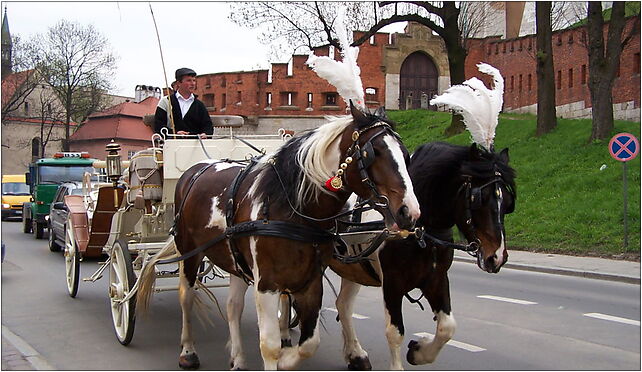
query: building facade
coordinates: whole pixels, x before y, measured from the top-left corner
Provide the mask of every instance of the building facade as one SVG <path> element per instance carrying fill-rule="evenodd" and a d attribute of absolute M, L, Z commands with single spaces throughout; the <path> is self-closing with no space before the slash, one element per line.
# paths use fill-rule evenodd
<path fill-rule="evenodd" d="M 270 133 L 276 126 L 268 125 L 263 132 L 258 123 L 279 121 L 286 124 L 286 118 L 306 118 L 321 123 L 323 115 L 346 113 L 346 106 L 333 87 L 314 73 L 305 63 L 307 56 L 293 55 L 290 64 L 273 63 L 270 70 L 242 71 L 197 75 L 197 93 L 205 103 L 211 115 L 240 115 L 246 118 L 246 131 Z M 403 33 L 378 33 L 360 47 L 358 60 L 368 107 L 384 106 L 388 109 L 430 108 L 428 102 L 435 95 L 441 93 L 450 86 L 448 60 L 443 40 L 426 27 L 410 22 Z M 522 34 L 533 25 L 529 18 L 531 3 L 517 7 L 493 2 L 488 14 L 504 14 L 505 22 L 498 22 L 497 31 L 503 34 L 468 40 L 468 55 L 465 68 L 467 78 L 479 75 L 475 64 L 485 62 L 497 67 L 505 78 L 504 112 L 536 113 L 537 93 L 534 34 Z M 558 116 L 570 118 L 591 118 L 591 103 L 588 88 L 588 60 L 586 27 L 559 30 L 553 33 L 554 68 L 556 72 L 556 99 Z M 640 36 L 638 32 L 622 52 L 619 74 L 614 83 L 614 114 L 617 119 L 640 121 Z M 333 55 L 332 48 L 314 49 L 316 55 Z M 626 32 L 634 24 L 634 16 L 627 20 Z M 354 31 L 353 37 L 358 39 L 363 33 Z M 502 35 L 524 35 L 507 38 Z"/>

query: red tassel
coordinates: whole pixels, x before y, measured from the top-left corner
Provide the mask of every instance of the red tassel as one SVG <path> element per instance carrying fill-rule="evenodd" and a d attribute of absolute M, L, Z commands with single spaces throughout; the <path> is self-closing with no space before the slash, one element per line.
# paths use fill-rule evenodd
<path fill-rule="evenodd" d="M 341 188 L 337 188 L 332 185 L 332 182 L 335 177 L 332 177 L 326 181 L 325 184 L 326 189 L 327 189 L 333 192 L 338 192 L 340 189 Z"/>

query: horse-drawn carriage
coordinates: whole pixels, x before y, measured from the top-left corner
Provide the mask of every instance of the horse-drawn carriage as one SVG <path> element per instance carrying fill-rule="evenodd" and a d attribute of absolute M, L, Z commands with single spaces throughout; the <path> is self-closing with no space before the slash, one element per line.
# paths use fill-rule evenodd
<path fill-rule="evenodd" d="M 198 162 L 207 162 L 212 157 L 219 159 L 230 159 L 243 164 L 258 151 L 269 152 L 276 150 L 291 136 L 281 129 L 277 135 L 231 136 L 213 136 L 207 139 L 199 139 L 195 136 L 154 135 L 151 147 L 133 155 L 130 161 L 121 161 L 120 146 L 114 143 L 107 145 L 108 154 L 106 160 L 93 163 L 96 169 L 105 168 L 111 183 L 97 183 L 83 182 L 83 195 L 69 195 L 65 197 L 65 205 L 69 212 L 65 237 L 65 248 L 66 278 L 69 295 L 73 297 L 77 295 L 80 276 L 80 262 L 82 258 L 107 258 L 94 273 L 82 281 L 93 282 L 99 280 L 107 269 L 109 274 L 109 294 L 114 327 L 119 342 L 125 345 L 131 341 L 134 331 L 137 282 L 138 274 L 158 251 L 174 244 L 174 238 L 170 233 L 174 220 L 174 193 L 177 182 L 183 172 Z M 206 260 L 199 270 L 198 278 L 214 277 L 226 279 L 228 275 Z M 178 270 L 157 270 L 157 279 L 178 278 Z M 154 287 L 157 292 L 177 289 L 176 285 Z M 206 287 L 228 286 L 224 280 L 206 284 Z M 243 120 L 239 117 L 217 117 L 222 122 Z"/>

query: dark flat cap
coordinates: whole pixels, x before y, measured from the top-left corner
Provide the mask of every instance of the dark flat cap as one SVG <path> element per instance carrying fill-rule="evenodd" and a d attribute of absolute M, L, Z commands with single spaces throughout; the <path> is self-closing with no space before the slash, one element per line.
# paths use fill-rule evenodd
<path fill-rule="evenodd" d="M 176 70 L 175 75 L 176 80 L 180 80 L 182 77 L 183 76 L 189 75 L 190 76 L 195 76 L 197 75 L 195 71 L 189 68 L 180 68 Z"/>

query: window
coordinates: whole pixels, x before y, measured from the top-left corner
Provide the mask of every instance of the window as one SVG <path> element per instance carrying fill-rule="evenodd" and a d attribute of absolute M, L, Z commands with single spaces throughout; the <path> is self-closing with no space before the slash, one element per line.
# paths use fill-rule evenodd
<path fill-rule="evenodd" d="M 203 102 L 206 107 L 214 107 L 214 94 L 204 94 L 203 97 Z"/>
<path fill-rule="evenodd" d="M 225 108 L 226 106 L 226 94 L 222 94 L 222 97 L 221 108 Z"/>
<path fill-rule="evenodd" d="M 510 52 L 514 52 L 514 41 L 511 41 L 510 50 Z"/>
<path fill-rule="evenodd" d="M 331 92 L 325 94 L 325 105 L 332 106 L 336 106 L 337 104 L 337 93 Z"/>
<path fill-rule="evenodd" d="M 573 33 L 571 32 L 568 39 L 568 44 L 573 44 L 574 40 L 573 39 Z"/>
<path fill-rule="evenodd" d="M 532 50 L 532 38 L 529 38 L 528 45 L 527 49 L 530 50 Z"/>
<path fill-rule="evenodd" d="M 271 107 L 272 101 L 272 94 L 273 93 L 270 92 L 266 93 L 266 105 L 267 107 Z"/>
<path fill-rule="evenodd" d="M 510 83 L 510 90 L 513 91 L 514 89 L 514 76 L 511 76 Z"/>
<path fill-rule="evenodd" d="M 518 51 L 522 51 L 523 49 L 523 41 L 521 38 L 519 41 Z"/>
<path fill-rule="evenodd" d="M 558 70 L 557 75 L 557 88 L 558 90 L 562 88 L 561 87 L 562 74 L 561 70 Z"/>
<path fill-rule="evenodd" d="M 499 46 L 500 45 L 496 43 L 495 46 L 495 54 L 498 54 Z"/>
<path fill-rule="evenodd" d="M 558 34 L 557 41 L 557 45 L 562 45 L 562 39 L 561 34 Z"/>
<path fill-rule="evenodd" d="M 206 89 L 211 87 L 211 78 L 209 77 L 206 78 L 205 87 Z"/>
<path fill-rule="evenodd" d="M 242 95 L 241 91 L 237 91 L 237 96 L 236 103 L 237 105 L 241 105 L 242 103 Z"/>
<path fill-rule="evenodd" d="M 375 45 L 375 35 L 371 35 L 373 36 L 370 36 L 369 40 L 369 44 L 371 45 Z"/>
<path fill-rule="evenodd" d="M 528 91 L 531 91 L 532 89 L 532 75 L 530 74 L 528 74 L 527 81 L 528 87 Z"/>
<path fill-rule="evenodd" d="M 293 76 L 293 59 L 291 58 L 288 63 L 287 68 L 287 76 Z"/>
<path fill-rule="evenodd" d="M 24 102 L 24 114 L 29 114 L 29 102 Z"/>
<path fill-rule="evenodd" d="M 128 159 L 131 159 L 134 155 L 137 152 L 133 150 L 129 150 L 128 153 Z"/>
<path fill-rule="evenodd" d="M 281 106 L 294 106 L 296 103 L 296 93 L 294 92 L 281 92 Z"/>
<path fill-rule="evenodd" d="M 312 107 L 313 98 L 313 94 L 311 93 L 307 93 L 307 107 L 310 108 Z"/>
<path fill-rule="evenodd" d="M 573 87 L 573 70 L 572 68 L 568 70 L 568 78 L 569 82 L 568 83 L 568 87 L 571 88 Z"/>
<path fill-rule="evenodd" d="M 334 59 L 335 57 L 335 50 L 334 46 L 330 45 L 332 46 L 329 46 L 329 58 Z"/>
<path fill-rule="evenodd" d="M 523 77 L 521 73 L 519 76 L 519 84 L 518 88 L 520 92 L 522 91 L 523 87 Z"/>
<path fill-rule="evenodd" d="M 506 53 L 506 44 L 504 41 L 503 46 L 502 53 Z"/>
<path fill-rule="evenodd" d="M 369 87 L 365 89 L 365 99 L 367 102 L 370 101 L 377 101 L 377 89 L 372 87 Z"/>
<path fill-rule="evenodd" d="M 586 65 L 582 65 L 581 70 L 581 84 L 586 84 L 586 82 L 587 70 Z"/>

